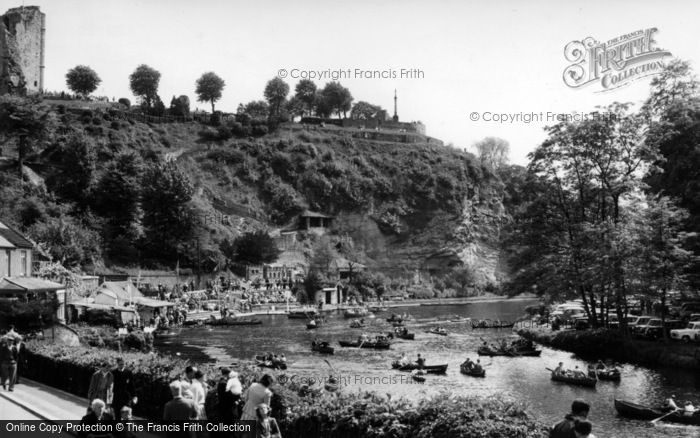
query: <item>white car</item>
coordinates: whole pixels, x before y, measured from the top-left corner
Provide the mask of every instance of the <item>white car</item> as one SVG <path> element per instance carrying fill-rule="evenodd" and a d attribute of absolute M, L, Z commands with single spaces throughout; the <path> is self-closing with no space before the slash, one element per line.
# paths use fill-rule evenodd
<path fill-rule="evenodd" d="M 676 340 L 680 340 L 686 343 L 696 339 L 696 338 L 700 332 L 700 322 L 690 322 L 686 328 L 682 329 L 675 329 L 670 331 L 670 335 L 671 339 Z"/>

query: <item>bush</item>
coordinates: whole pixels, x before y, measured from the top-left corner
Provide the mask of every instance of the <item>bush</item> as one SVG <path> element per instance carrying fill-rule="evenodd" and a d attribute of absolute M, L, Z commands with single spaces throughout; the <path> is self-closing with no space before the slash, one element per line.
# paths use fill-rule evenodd
<path fill-rule="evenodd" d="M 122 105 L 127 109 L 128 109 L 131 107 L 131 103 L 129 99 L 127 98 L 120 98 L 118 101 L 118 103 Z"/>
<path fill-rule="evenodd" d="M 256 125 L 252 127 L 252 135 L 257 136 L 263 136 L 267 134 L 268 134 L 269 130 L 267 126 L 265 125 L 259 124 L 261 125 Z"/>
<path fill-rule="evenodd" d="M 232 130 L 225 126 L 219 126 L 217 129 L 218 139 L 221 140 L 227 140 L 233 137 L 233 135 Z"/>

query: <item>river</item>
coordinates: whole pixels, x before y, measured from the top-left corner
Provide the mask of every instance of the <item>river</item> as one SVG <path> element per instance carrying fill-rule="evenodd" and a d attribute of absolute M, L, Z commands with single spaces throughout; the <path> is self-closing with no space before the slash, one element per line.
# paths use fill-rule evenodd
<path fill-rule="evenodd" d="M 597 438 L 696 437 L 700 436 L 700 428 L 662 424 L 654 426 L 649 423 L 618 418 L 613 406 L 614 397 L 654 405 L 673 393 L 679 401 L 691 399 L 697 407 L 700 403 L 700 375 L 674 369 L 655 370 L 624 363 L 621 383 L 599 382 L 596 389 L 580 388 L 551 381 L 546 367 L 553 368 L 561 361 L 568 368 L 586 368 L 587 363 L 567 352 L 545 348 L 540 358 L 480 358 L 488 373 L 483 380 L 459 374 L 459 365 L 466 357 L 477 358 L 476 349 L 483 339 L 492 343 L 502 338 L 517 339 L 510 329 L 472 329 L 468 322 L 456 320 L 455 316 L 515 320 L 532 301 L 502 301 L 451 305 L 395 308 L 366 320 L 368 326 L 363 329 L 350 329 L 348 320 L 341 314 L 329 314 L 328 323 L 317 330 L 306 330 L 304 320 L 290 320 L 284 315 L 261 316 L 264 325 L 256 326 L 183 328 L 174 336 L 157 340 L 156 347 L 161 351 L 200 361 L 217 361 L 227 365 L 239 360 L 249 360 L 256 354 L 268 351 L 285 354 L 289 364 L 286 378 L 304 379 L 313 376 L 324 379 L 331 369 L 322 359 L 327 358 L 342 380 L 346 391 L 370 390 L 415 399 L 445 390 L 461 394 L 491 395 L 504 394 L 524 402 L 528 410 L 546 423 L 554 423 L 564 416 L 574 398 L 583 398 L 592 404 L 590 418 Z M 392 327 L 385 320 L 391 313 L 409 312 L 413 319 L 408 325 L 410 331 L 416 333 L 415 341 L 394 340 L 391 350 L 340 348 L 337 341 L 343 339 L 356 339 L 361 332 L 374 333 L 390 331 Z M 428 376 L 425 384 L 415 384 L 406 374 L 390 370 L 390 363 L 403 353 L 413 359 L 419 353 L 428 358 L 427 364 L 449 363 L 447 374 L 442 376 Z M 315 337 L 332 342 L 336 355 L 323 357 L 310 351 L 310 344 Z M 440 324 L 450 332 L 446 338 L 424 332 Z"/>

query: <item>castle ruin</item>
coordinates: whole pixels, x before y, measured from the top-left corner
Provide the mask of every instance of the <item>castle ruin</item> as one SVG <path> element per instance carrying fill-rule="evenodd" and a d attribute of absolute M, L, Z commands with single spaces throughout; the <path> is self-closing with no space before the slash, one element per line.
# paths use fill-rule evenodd
<path fill-rule="evenodd" d="M 0 95 L 7 94 L 25 95 L 43 92 L 45 40 L 45 14 L 41 12 L 38 6 L 23 6 L 8 10 L 4 15 L 0 16 L 0 57 L 2 64 L 0 68 Z"/>

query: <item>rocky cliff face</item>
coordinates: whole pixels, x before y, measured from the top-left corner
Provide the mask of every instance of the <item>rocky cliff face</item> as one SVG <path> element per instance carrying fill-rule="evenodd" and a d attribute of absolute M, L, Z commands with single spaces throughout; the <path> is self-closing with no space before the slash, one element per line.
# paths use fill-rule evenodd
<path fill-rule="evenodd" d="M 347 213 L 339 215 L 336 225 L 338 232 L 353 239 L 356 248 L 367 255 L 368 259 L 362 262 L 391 276 L 405 276 L 418 270 L 423 278 L 443 275 L 451 270 L 464 266 L 474 272 L 476 283 L 482 285 L 499 283 L 503 274 L 499 269 L 500 255 L 500 234 L 502 224 L 508 219 L 502 203 L 502 192 L 498 185 L 488 185 L 476 190 L 475 194 L 465 201 L 463 210 L 459 216 L 447 214 L 441 211 L 432 212 L 432 216 L 426 226 L 419 229 L 411 229 L 403 236 L 385 235 L 369 214 Z"/>

